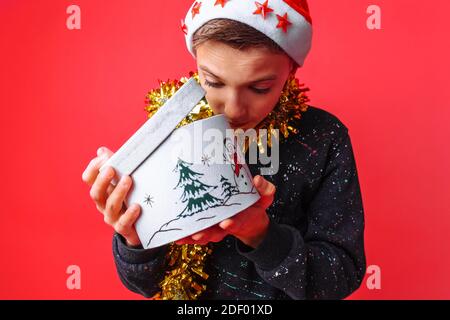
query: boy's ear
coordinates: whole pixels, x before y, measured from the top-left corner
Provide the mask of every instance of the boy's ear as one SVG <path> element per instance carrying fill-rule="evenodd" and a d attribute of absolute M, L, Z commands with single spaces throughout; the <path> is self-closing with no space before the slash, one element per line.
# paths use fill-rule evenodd
<path fill-rule="evenodd" d="M 296 70 L 296 68 L 294 63 L 292 59 L 290 61 L 290 66 L 289 70 L 288 79 L 292 77 L 294 74 L 295 76 Z"/>
<path fill-rule="evenodd" d="M 291 69 L 290 74 L 295 76 L 296 73 L 299 67 L 297 63 L 291 59 Z"/>

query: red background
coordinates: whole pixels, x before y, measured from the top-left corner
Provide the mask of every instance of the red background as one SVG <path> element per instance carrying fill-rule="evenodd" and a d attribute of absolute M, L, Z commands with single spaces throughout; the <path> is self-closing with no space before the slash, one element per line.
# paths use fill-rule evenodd
<path fill-rule="evenodd" d="M 105 145 L 115 150 L 145 121 L 144 94 L 157 85 L 157 79 L 179 78 L 195 68 L 194 60 L 187 51 L 179 25 L 192 0 L 162 1 L 134 0 L 19 1 L 1 0 L 0 5 L 0 105 L 1 171 L 0 298 L 52 299 L 141 298 L 123 287 L 116 274 L 111 251 L 111 229 L 106 226 L 89 197 L 89 188 L 81 181 L 81 173 L 100 145 Z M 314 26 L 314 45 L 304 68 L 297 75 L 310 89 L 312 105 L 326 109 L 340 118 L 350 129 L 363 195 L 366 218 L 366 248 L 368 264 L 381 267 L 381 290 L 369 290 L 365 282 L 351 299 L 450 298 L 450 220 L 449 123 L 449 48 L 448 41 L 450 2 L 443 0 L 426 1 L 350 0 L 343 1 L 309 0 Z M 382 30 L 367 30 L 367 7 L 372 4 L 380 5 L 382 12 Z M 66 29 L 66 8 L 72 4 L 80 5 L 82 30 Z M 71 263 L 81 267 L 81 290 L 68 290 L 66 269 Z"/>

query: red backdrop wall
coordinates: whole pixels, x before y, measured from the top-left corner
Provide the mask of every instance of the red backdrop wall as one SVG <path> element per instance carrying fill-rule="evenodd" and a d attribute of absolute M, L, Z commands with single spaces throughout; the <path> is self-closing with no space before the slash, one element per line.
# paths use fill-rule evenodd
<path fill-rule="evenodd" d="M 179 78 L 195 68 L 195 62 L 185 48 L 184 38 L 179 25 L 192 1 L 105 0 L 45 1 L 21 0 L 1 0 L 0 5 L 0 98 L 1 180 L 0 193 L 2 205 L 0 216 L 0 298 L 53 299 L 103 298 L 108 299 L 132 299 L 141 298 L 123 287 L 116 274 L 111 251 L 111 229 L 107 227 L 88 196 L 89 188 L 81 181 L 81 173 L 100 145 L 105 145 L 115 150 L 145 121 L 144 94 L 157 85 L 157 79 Z M 351 0 L 337 1 L 309 0 L 314 23 L 314 45 L 307 62 L 297 75 L 310 89 L 311 103 L 336 115 L 349 127 L 358 167 L 366 216 L 366 246 L 368 265 L 380 266 L 381 289 L 370 290 L 365 283 L 350 299 L 450 298 L 450 204 L 450 153 L 447 144 L 450 133 L 448 40 L 450 3 L 444 0 L 425 1 Z M 367 7 L 375 3 L 381 8 L 382 30 L 370 30 L 366 27 Z M 67 290 L 66 267 L 77 264 L 81 269 L 81 290 Z M 81 30 L 68 30 L 66 7 L 76 3 L 81 9 Z"/>

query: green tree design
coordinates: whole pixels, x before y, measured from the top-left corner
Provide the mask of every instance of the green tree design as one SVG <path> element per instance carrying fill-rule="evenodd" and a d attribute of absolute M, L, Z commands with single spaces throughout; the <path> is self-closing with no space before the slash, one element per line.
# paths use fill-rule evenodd
<path fill-rule="evenodd" d="M 147 246 L 149 246 L 155 236 L 160 233 L 175 231 L 181 231 L 182 229 L 178 227 L 169 228 L 169 225 L 180 219 L 188 217 L 200 212 L 204 211 L 209 208 L 224 206 L 228 207 L 236 205 L 242 205 L 239 202 L 227 203 L 233 195 L 241 194 L 241 193 L 236 185 L 232 185 L 222 174 L 220 183 L 223 190 L 222 195 L 226 195 L 224 199 L 220 199 L 213 196 L 209 193 L 217 188 L 219 186 L 210 186 L 200 181 L 203 174 L 194 171 L 189 167 L 193 165 L 179 158 L 174 171 L 179 172 L 179 179 L 177 184 L 174 189 L 180 188 L 184 190 L 181 196 L 182 202 L 187 202 L 187 204 L 183 211 L 173 219 L 163 224 L 149 239 Z M 215 214 L 214 216 L 204 217 L 197 220 L 197 221 L 207 219 L 215 218 Z"/>
<path fill-rule="evenodd" d="M 221 177 L 220 181 L 223 191 L 221 195 L 225 196 L 224 197 L 224 202 L 225 202 L 234 195 L 239 193 L 239 192 L 238 188 L 234 185 L 231 184 L 227 178 L 223 177 L 223 175 L 221 175 Z"/>
<path fill-rule="evenodd" d="M 187 202 L 187 204 L 183 211 L 176 217 L 182 218 L 191 216 L 207 209 L 219 206 L 223 203 L 223 200 L 215 197 L 209 193 L 218 187 L 216 186 L 210 186 L 200 181 L 200 178 L 204 175 L 190 169 L 191 164 L 178 158 L 176 169 L 179 173 L 179 179 L 178 183 L 174 189 L 179 188 L 183 190 L 181 198 L 183 203 Z"/>

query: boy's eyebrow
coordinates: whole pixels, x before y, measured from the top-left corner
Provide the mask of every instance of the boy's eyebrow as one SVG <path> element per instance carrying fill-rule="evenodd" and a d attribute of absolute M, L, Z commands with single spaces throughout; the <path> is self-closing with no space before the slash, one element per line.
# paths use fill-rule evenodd
<path fill-rule="evenodd" d="M 274 80 L 278 77 L 275 75 L 268 75 L 270 76 L 266 76 L 260 79 L 249 82 L 248 84 L 253 84 L 259 82 L 270 80 Z M 218 80 L 223 81 L 220 77 L 216 75 L 205 66 L 200 65 L 199 68 L 203 70 L 204 71 L 208 72 L 210 74 Z"/>

